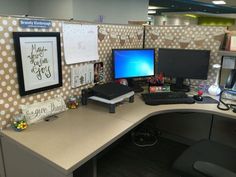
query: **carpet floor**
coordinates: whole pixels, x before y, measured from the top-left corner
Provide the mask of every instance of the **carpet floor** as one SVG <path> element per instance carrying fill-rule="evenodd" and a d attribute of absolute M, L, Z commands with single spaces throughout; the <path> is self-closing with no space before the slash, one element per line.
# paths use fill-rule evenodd
<path fill-rule="evenodd" d="M 126 137 L 125 139 L 119 142 L 116 146 L 112 148 L 101 156 L 98 160 L 97 167 L 97 176 L 100 177 L 179 177 L 175 173 L 171 168 L 173 162 L 188 146 L 163 138 L 159 138 L 157 143 L 153 146 L 149 147 L 139 147 L 135 145 L 132 141 L 130 137 Z"/>

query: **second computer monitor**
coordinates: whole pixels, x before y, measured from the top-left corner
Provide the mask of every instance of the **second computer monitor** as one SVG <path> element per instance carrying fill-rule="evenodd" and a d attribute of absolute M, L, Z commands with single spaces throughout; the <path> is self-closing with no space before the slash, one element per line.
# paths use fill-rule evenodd
<path fill-rule="evenodd" d="M 166 76 L 176 78 L 176 84 L 172 86 L 172 90 L 177 91 L 187 91 L 190 89 L 189 88 L 183 85 L 183 81 L 185 78 L 192 79 L 197 79 L 206 80 L 208 75 L 209 62 L 210 56 L 210 51 L 208 50 L 200 50 L 178 49 L 172 49 L 160 48 L 158 52 L 158 73 L 162 72 Z"/>

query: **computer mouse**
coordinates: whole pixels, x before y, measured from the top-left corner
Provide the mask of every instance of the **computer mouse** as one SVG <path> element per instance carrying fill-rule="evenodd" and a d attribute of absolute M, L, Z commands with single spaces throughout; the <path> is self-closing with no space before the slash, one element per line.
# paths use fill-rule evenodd
<path fill-rule="evenodd" d="M 203 97 L 198 95 L 195 95 L 193 96 L 194 100 L 199 101 L 203 101 Z"/>

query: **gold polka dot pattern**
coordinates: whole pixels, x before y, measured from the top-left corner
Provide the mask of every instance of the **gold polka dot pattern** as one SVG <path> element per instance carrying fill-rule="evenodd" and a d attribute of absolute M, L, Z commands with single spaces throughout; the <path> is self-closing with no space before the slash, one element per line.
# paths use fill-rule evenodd
<path fill-rule="evenodd" d="M 208 75 L 208 79 L 206 80 L 191 80 L 191 84 L 195 86 L 200 85 L 198 84 L 210 85 L 214 83 L 216 78 L 217 71 L 213 70 L 212 67 L 213 64 L 220 64 L 221 62 L 221 57 L 218 52 L 220 47 L 221 42 L 217 40 L 214 38 L 214 34 L 216 34 L 216 32 L 220 32 L 224 33 L 225 29 L 224 27 L 197 26 L 158 26 L 154 27 L 148 27 L 146 28 L 145 45 L 146 48 L 157 48 L 156 53 L 159 47 L 160 48 L 181 48 L 192 49 L 211 50 L 210 63 Z M 189 39 L 190 42 L 185 46 L 184 47 L 180 45 L 180 40 L 183 39 Z M 200 37 L 204 37 L 204 40 L 199 42 L 198 38 L 202 38 Z M 153 38 L 153 32 L 155 32 L 157 38 Z M 169 36 L 173 37 L 173 40 L 166 40 L 170 38 Z M 157 58 L 159 57 L 156 54 Z"/>
<path fill-rule="evenodd" d="M 19 19 L 14 17 L 0 17 L 0 129 L 10 126 L 10 121 L 11 117 L 15 115 L 20 113 L 19 106 L 23 104 L 26 105 L 31 104 L 37 102 L 44 101 L 53 98 L 58 95 L 62 96 L 66 100 L 69 96 L 76 95 L 80 95 L 81 90 L 88 87 L 93 85 L 88 85 L 73 89 L 71 88 L 70 77 L 70 70 L 72 67 L 76 67 L 81 64 L 67 65 L 65 64 L 64 55 L 62 35 L 62 21 L 52 21 L 52 28 L 48 29 L 22 29 L 19 25 Z M 18 88 L 19 88 L 17 76 L 14 47 L 13 42 L 12 32 L 61 32 L 61 45 L 62 49 L 61 53 L 62 59 L 62 65 L 63 85 L 62 87 L 22 97 L 19 94 Z M 98 25 L 105 29 L 108 33 L 102 41 L 98 41 L 99 47 L 99 61 L 104 62 L 105 77 L 105 81 L 109 81 L 112 80 L 112 71 L 111 52 L 113 48 L 142 48 L 142 39 L 138 39 L 137 35 L 135 35 L 131 43 L 128 38 L 131 33 L 136 34 L 144 29 L 142 26 L 114 25 Z M 117 33 L 117 39 L 112 42 L 109 38 L 109 34 L 112 32 Z M 120 35 L 126 35 L 127 39 L 125 41 L 124 45 L 121 45 L 120 40 Z"/>
<path fill-rule="evenodd" d="M 62 21 L 52 21 L 52 28 L 48 29 L 23 29 L 19 27 L 19 19 L 12 17 L 0 17 L 0 130 L 10 125 L 10 119 L 12 116 L 20 113 L 19 106 L 22 104 L 29 104 L 53 98 L 58 95 L 60 95 L 66 100 L 68 96 L 75 95 L 80 95 L 81 90 L 93 85 L 88 85 L 73 89 L 71 88 L 70 81 L 70 68 L 78 66 L 82 64 L 66 65 L 64 59 L 64 55 L 62 35 Z M 15 32 L 61 32 L 62 62 L 63 86 L 59 88 L 22 97 L 19 95 L 15 57 L 12 34 L 13 30 Z M 145 48 L 180 48 L 179 40 L 182 38 L 191 38 L 191 41 L 186 49 L 211 49 L 211 55 L 210 64 L 216 63 L 220 63 L 220 57 L 218 53 L 220 42 L 214 39 L 213 33 L 225 29 L 222 27 L 210 27 L 188 26 L 184 27 L 170 26 L 161 26 L 157 27 L 147 27 L 146 31 L 145 44 Z M 99 28 L 103 28 L 107 32 L 105 37 L 101 40 L 98 41 L 99 47 L 99 61 L 104 62 L 105 81 L 109 81 L 112 80 L 112 66 L 111 53 L 113 48 L 142 48 L 143 41 L 142 34 L 140 39 L 139 37 L 143 30 L 143 26 L 113 25 L 99 25 Z M 210 85 L 214 82 L 216 74 L 214 70 L 210 67 L 207 81 L 203 81 L 193 80 L 192 83 L 196 85 L 201 83 Z M 199 35 L 206 37 L 202 45 L 197 45 L 193 39 Z M 156 31 L 158 35 L 155 39 L 151 38 L 152 31 Z M 117 39 L 111 38 L 111 34 L 115 35 Z"/>

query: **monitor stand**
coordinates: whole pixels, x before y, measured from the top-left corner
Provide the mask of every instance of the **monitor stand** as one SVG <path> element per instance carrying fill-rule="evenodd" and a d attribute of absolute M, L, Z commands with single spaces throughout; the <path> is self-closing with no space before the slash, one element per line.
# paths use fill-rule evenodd
<path fill-rule="evenodd" d="M 178 92 L 189 92 L 190 91 L 190 87 L 186 85 L 183 84 L 184 80 L 184 78 L 176 78 L 176 83 L 171 85 L 170 87 L 171 91 Z"/>
<path fill-rule="evenodd" d="M 139 84 L 132 79 L 127 79 L 128 83 L 128 86 L 133 89 L 134 92 L 137 93 L 143 92 L 145 90 L 139 85 L 137 85 Z"/>

